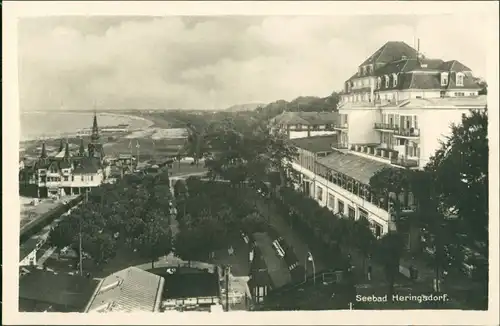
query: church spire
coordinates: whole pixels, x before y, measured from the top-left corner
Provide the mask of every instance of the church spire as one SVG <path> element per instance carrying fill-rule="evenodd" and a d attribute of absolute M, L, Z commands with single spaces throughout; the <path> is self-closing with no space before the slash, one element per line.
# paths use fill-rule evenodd
<path fill-rule="evenodd" d="M 96 142 L 99 141 L 99 131 L 97 122 L 97 118 L 95 110 L 94 111 L 93 124 L 92 129 L 91 140 L 92 142 Z"/>
<path fill-rule="evenodd" d="M 40 158 L 43 159 L 47 158 L 47 154 L 46 149 L 45 141 L 43 141 L 42 146 Z"/>

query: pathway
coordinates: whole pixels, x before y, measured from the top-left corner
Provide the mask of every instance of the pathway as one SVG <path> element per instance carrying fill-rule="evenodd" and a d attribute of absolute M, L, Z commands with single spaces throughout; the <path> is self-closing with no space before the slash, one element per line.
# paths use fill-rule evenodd
<path fill-rule="evenodd" d="M 255 200 L 258 209 L 264 216 L 268 218 L 269 222 L 283 238 L 293 249 L 301 265 L 305 267 L 308 252 L 311 252 L 314 258 L 315 267 L 317 272 L 324 270 L 326 266 L 319 256 L 320 255 L 315 255 L 315 251 L 310 248 L 301 236 L 300 233 L 290 227 L 278 210 L 275 203 L 270 199 L 264 198 L 254 193 Z M 311 264 L 307 264 L 307 274 L 312 275 L 314 271 Z"/>
<path fill-rule="evenodd" d="M 37 261 L 37 265 L 42 266 L 49 257 L 55 252 L 57 248 L 55 247 L 50 247 Z"/>

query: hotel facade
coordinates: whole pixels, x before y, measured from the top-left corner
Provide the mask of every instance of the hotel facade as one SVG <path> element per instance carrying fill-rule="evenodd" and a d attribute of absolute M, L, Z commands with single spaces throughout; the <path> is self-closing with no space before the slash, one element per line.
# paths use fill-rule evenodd
<path fill-rule="evenodd" d="M 480 87 L 470 69 L 456 60 L 448 61 L 426 58 L 404 42 L 388 42 L 361 64 L 355 74 L 345 82 L 345 87 L 338 109 L 338 122 L 334 124 L 335 134 L 293 140 L 300 154 L 291 164 L 299 188 L 335 213 L 354 218 L 367 217 L 375 234 L 380 236 L 395 228 L 390 205 L 382 199 L 374 197 L 370 190 L 369 180 L 378 171 L 386 167 L 393 168 L 421 169 L 427 164 L 451 129 L 452 123 L 460 123 L 462 116 L 472 109 L 486 110 L 486 95 L 479 95 Z M 413 209 L 414 203 L 411 194 L 403 200 L 403 211 Z"/>

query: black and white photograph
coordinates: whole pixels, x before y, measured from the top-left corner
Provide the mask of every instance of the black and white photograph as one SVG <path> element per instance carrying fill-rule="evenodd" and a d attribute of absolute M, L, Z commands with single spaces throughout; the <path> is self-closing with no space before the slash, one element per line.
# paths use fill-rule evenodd
<path fill-rule="evenodd" d="M 445 314 L 494 311 L 498 298 L 498 260 L 498 201 L 498 135 L 498 59 L 492 67 L 491 48 L 498 48 L 498 10 L 493 3 L 484 3 L 486 10 L 413 13 L 376 10 L 369 14 L 343 9 L 342 16 L 315 8 L 315 14 L 239 11 L 234 13 L 174 14 L 145 1 L 151 13 L 119 14 L 117 1 L 117 14 L 32 14 L 16 18 L 13 30 L 15 60 L 5 83 L 15 83 L 15 94 L 3 111 L 20 122 L 3 122 L 3 142 L 15 142 L 4 155 L 16 160 L 5 173 L 12 175 L 18 164 L 17 186 L 4 184 L 4 230 L 14 240 L 4 243 L 4 252 L 18 250 L 15 285 L 8 294 L 17 314 L 32 313 L 208 313 L 249 313 L 250 318 L 262 312 L 343 312 L 352 316 L 364 312 L 414 310 L 413 321 L 437 310 Z M 235 323 L 250 322 L 245 316 Z"/>

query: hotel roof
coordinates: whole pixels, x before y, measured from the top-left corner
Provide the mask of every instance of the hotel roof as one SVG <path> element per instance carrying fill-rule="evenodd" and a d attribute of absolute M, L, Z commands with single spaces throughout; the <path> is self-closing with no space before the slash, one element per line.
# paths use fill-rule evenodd
<path fill-rule="evenodd" d="M 398 41 L 390 41 L 386 43 L 368 58 L 363 62 L 360 66 L 366 65 L 374 63 L 385 63 L 394 61 L 400 59 L 403 55 L 409 58 L 417 58 L 417 51 L 413 48 L 404 42 Z"/>
<path fill-rule="evenodd" d="M 336 146 L 338 142 L 338 138 L 337 135 L 323 135 L 319 136 L 316 136 L 303 138 L 299 138 L 291 139 L 290 142 L 297 147 L 314 153 L 332 151 L 332 146 Z"/>
<path fill-rule="evenodd" d="M 61 312 L 71 311 L 78 312 L 82 312 L 97 286 L 99 282 L 90 278 L 72 275 L 39 269 L 22 267 L 23 271 L 28 272 L 20 276 L 19 285 L 19 298 L 22 299 L 47 303 L 56 306 L 55 309 L 60 308 Z M 20 310 L 22 308 L 20 303 Z"/>
<path fill-rule="evenodd" d="M 84 312 L 138 312 L 142 311 L 151 312 L 157 311 L 160 303 L 163 290 L 164 278 L 135 267 L 130 267 L 110 275 L 103 280 L 88 304 Z"/>
<path fill-rule="evenodd" d="M 331 154 L 325 157 L 317 159 L 318 163 L 328 168 L 344 174 L 364 184 L 368 185 L 371 177 L 377 172 L 385 167 L 391 166 L 390 164 L 377 161 L 366 158 L 353 154 L 334 151 Z"/>

